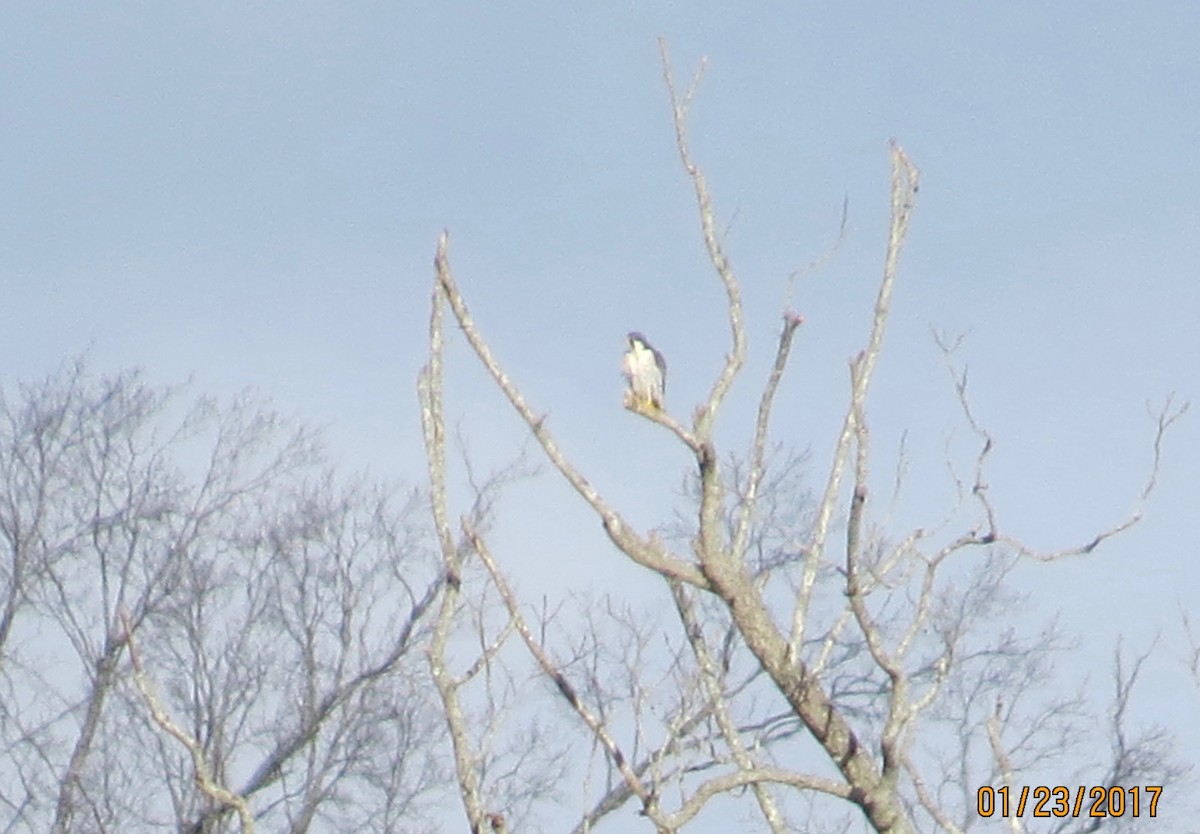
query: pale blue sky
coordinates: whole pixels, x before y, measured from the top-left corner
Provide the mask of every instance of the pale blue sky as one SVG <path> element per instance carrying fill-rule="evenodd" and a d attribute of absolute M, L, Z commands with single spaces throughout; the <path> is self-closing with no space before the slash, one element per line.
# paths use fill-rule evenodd
<path fill-rule="evenodd" d="M 914 462 L 905 522 L 927 525 L 945 510 L 944 437 L 961 423 L 928 327 L 965 332 L 977 413 L 997 438 L 991 489 L 1010 531 L 1048 549 L 1081 542 L 1126 514 L 1145 477 L 1151 432 L 1144 401 L 1200 397 L 1200 105 L 1200 6 L 1192 2 L 946 3 L 730 4 L 397 3 L 6 4 L 0 34 L 0 345 L 5 383 L 42 374 L 85 348 L 98 370 L 137 365 L 163 383 L 195 375 L 198 390 L 222 393 L 257 385 L 286 412 L 328 426 L 332 447 L 350 465 L 415 480 L 423 473 L 414 382 L 423 354 L 435 235 L 450 228 L 455 271 L 482 328 L 553 430 L 600 486 L 628 506 L 676 486 L 686 459 L 668 439 L 620 410 L 619 356 L 625 331 L 640 328 L 668 355 L 671 410 L 689 416 L 726 350 L 721 294 L 703 256 L 690 189 L 676 159 L 655 38 L 667 36 L 681 78 L 706 54 L 711 64 L 693 113 L 693 150 L 708 174 L 746 299 L 752 362 L 721 425 L 726 442 L 741 442 L 775 339 L 789 271 L 823 254 L 835 234 L 843 198 L 850 198 L 849 232 L 835 258 L 798 282 L 795 304 L 807 317 L 779 405 L 776 439 L 813 450 L 820 473 L 845 400 L 845 362 L 865 337 L 885 241 L 889 136 L 899 139 L 924 174 L 872 410 L 879 479 L 885 483 L 901 430 L 908 429 Z M 1113 637 L 1124 632 L 1137 648 L 1162 633 L 1140 715 L 1178 725 L 1183 749 L 1200 750 L 1200 696 L 1182 675 L 1179 606 L 1200 617 L 1200 573 L 1194 541 L 1200 426 L 1192 416 L 1170 438 L 1159 489 L 1140 528 L 1085 560 L 1022 571 L 1026 588 L 1082 635 L 1079 668 L 1105 688 Z M 613 568 L 595 521 L 550 477 L 513 495 L 508 559 L 536 593 L 542 564 L 563 571 L 562 542 Z M 450 353 L 450 406 L 482 459 L 499 459 L 522 441 L 520 427 L 461 346 Z M 520 514 L 546 499 L 561 509 L 540 528 Z M 655 504 L 632 517 L 648 525 L 662 520 Z"/>

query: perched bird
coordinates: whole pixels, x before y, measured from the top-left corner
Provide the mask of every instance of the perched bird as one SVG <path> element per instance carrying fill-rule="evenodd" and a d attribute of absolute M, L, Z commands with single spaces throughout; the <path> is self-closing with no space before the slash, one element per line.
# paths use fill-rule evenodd
<path fill-rule="evenodd" d="M 661 353 L 650 345 L 640 332 L 632 332 L 627 335 L 629 350 L 624 354 L 622 366 L 624 375 L 628 385 L 625 400 L 626 406 L 639 410 L 663 410 L 666 379 L 666 363 Z"/>

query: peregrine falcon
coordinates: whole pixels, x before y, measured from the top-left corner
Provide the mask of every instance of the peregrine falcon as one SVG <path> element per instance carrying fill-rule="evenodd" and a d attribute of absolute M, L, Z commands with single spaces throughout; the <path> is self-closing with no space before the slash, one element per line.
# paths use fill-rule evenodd
<path fill-rule="evenodd" d="M 627 337 L 629 348 L 623 358 L 623 372 L 628 385 L 625 400 L 626 406 L 639 410 L 659 411 L 663 409 L 666 377 L 666 363 L 661 353 L 650 345 L 640 332 L 630 332 Z"/>

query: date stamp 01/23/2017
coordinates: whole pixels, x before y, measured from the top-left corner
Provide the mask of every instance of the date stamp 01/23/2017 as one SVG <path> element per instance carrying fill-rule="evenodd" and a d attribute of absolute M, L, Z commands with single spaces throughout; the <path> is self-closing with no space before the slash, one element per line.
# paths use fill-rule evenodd
<path fill-rule="evenodd" d="M 1033 817 L 1157 817 L 1157 804 L 1163 790 L 1163 786 L 1147 785 L 1128 787 L 1079 786 L 1074 789 L 1063 786 L 1023 786 L 1019 790 L 1002 787 L 981 786 L 977 791 L 977 813 L 983 817 L 1025 817 L 1027 812 Z"/>

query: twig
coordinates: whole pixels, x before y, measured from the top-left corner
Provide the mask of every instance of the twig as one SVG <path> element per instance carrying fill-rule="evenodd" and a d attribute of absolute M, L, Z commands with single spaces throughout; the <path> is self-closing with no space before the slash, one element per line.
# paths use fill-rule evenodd
<path fill-rule="evenodd" d="M 784 303 L 784 308 L 789 310 L 792 306 L 796 283 L 800 276 L 818 269 L 822 267 L 834 257 L 847 236 L 848 222 L 849 196 L 843 198 L 839 225 L 836 236 L 826 251 L 808 263 L 793 270 L 788 277 Z"/>

